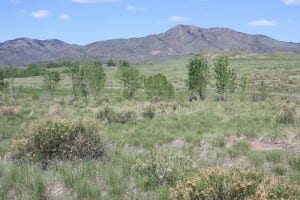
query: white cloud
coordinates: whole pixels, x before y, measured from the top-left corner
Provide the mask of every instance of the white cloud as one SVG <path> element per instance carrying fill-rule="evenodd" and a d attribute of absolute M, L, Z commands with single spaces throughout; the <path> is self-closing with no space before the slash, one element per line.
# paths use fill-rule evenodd
<path fill-rule="evenodd" d="M 283 3 L 287 5 L 295 5 L 300 4 L 300 0 L 282 0 Z"/>
<path fill-rule="evenodd" d="M 182 16 L 173 16 L 169 18 L 168 21 L 172 22 L 181 23 L 185 22 L 189 20 L 190 20 L 190 18 Z"/>
<path fill-rule="evenodd" d="M 275 26 L 279 24 L 276 22 L 276 21 L 264 19 L 260 19 L 260 20 L 253 21 L 248 23 L 249 26 Z"/>
<path fill-rule="evenodd" d="M 39 11 L 32 12 L 31 15 L 32 17 L 37 18 L 44 18 L 49 16 L 50 12 L 47 10 L 37 10 Z"/>
<path fill-rule="evenodd" d="M 62 20 L 66 20 L 64 21 L 69 20 L 70 20 L 71 16 L 70 18 L 70 15 L 63 13 L 65 14 L 62 14 L 58 17 Z"/>
<path fill-rule="evenodd" d="M 134 11 L 143 10 L 145 9 L 133 6 L 129 6 L 125 9 L 128 11 Z"/>
<path fill-rule="evenodd" d="M 113 3 L 121 1 L 119 0 L 72 0 L 72 2 L 84 4 L 95 3 Z"/>

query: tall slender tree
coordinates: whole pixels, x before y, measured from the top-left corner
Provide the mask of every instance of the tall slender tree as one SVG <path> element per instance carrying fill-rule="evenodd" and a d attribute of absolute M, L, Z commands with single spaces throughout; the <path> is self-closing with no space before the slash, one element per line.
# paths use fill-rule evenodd
<path fill-rule="evenodd" d="M 187 63 L 188 73 L 188 78 L 187 83 L 188 87 L 192 94 L 193 95 L 197 95 L 202 100 L 206 99 L 205 98 L 206 89 L 209 81 L 209 65 L 207 60 L 202 56 L 198 56 L 191 59 L 190 59 L 188 65 Z"/>

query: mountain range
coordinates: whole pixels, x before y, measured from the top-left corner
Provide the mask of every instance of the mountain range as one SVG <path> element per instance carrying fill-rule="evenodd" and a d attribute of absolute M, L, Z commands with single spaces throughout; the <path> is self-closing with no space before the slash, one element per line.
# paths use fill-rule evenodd
<path fill-rule="evenodd" d="M 116 39 L 96 42 L 86 45 L 69 44 L 65 42 L 56 39 L 50 40 L 40 40 L 25 38 L 20 38 L 0 43 L 0 65 L 23 66 L 30 64 L 52 61 L 67 60 L 98 60 L 104 62 L 110 59 L 117 60 L 126 60 L 132 63 L 147 63 L 176 58 L 194 53 L 207 52 L 241 51 L 255 53 L 286 52 L 300 53 L 300 43 L 296 43 L 279 41 L 264 35 L 252 35 L 243 33 L 227 28 L 202 28 L 190 25 L 178 25 L 163 33 L 150 35 L 145 37 L 124 39 Z"/>

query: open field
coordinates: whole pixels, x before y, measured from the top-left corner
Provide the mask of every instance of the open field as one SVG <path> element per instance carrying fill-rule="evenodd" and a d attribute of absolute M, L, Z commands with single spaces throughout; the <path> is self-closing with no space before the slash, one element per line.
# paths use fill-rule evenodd
<path fill-rule="evenodd" d="M 217 101 L 217 95 L 214 89 L 214 81 L 210 82 L 207 98 L 203 101 L 188 102 L 188 93 L 185 84 L 187 78 L 186 59 L 142 66 L 137 66 L 143 75 L 147 76 L 158 73 L 165 75 L 175 86 L 175 97 L 170 100 L 149 101 L 141 88 L 134 99 L 128 101 L 122 97 L 122 87 L 115 75 L 117 68 L 105 67 L 107 78 L 104 91 L 98 99 L 91 98 L 86 102 L 82 100 L 74 100 L 71 94 L 71 80 L 64 73 L 58 87 L 50 94 L 42 88 L 42 77 L 34 77 L 9 79 L 10 87 L 3 91 L 0 109 L 0 199 L 152 199 L 175 199 L 173 190 L 177 190 L 176 186 L 187 177 L 192 176 L 202 169 L 213 169 L 217 167 L 225 170 L 235 168 L 248 170 L 253 168 L 269 177 L 282 176 L 285 182 L 297 188 L 300 184 L 300 99 L 296 98 L 269 96 L 264 100 L 253 99 L 251 91 L 257 91 L 260 83 L 264 81 L 269 92 L 299 95 L 300 91 L 300 56 L 291 54 L 249 55 L 237 54 L 229 54 L 231 66 L 237 71 L 238 80 L 245 74 L 250 82 L 249 93 L 241 94 L 239 88 L 224 102 Z M 80 122 L 88 124 L 96 124 L 97 130 L 104 139 L 105 155 L 102 159 L 74 160 L 57 160 L 45 167 L 44 163 L 34 162 L 19 163 L 14 160 L 13 155 L 17 147 L 16 142 L 23 138 L 28 138 L 43 121 L 70 122 Z M 275 191 L 280 193 L 293 191 L 281 187 Z M 206 55 L 211 64 L 216 55 Z M 267 187 L 261 187 L 262 191 L 268 191 Z M 294 195 L 295 200 L 300 196 Z"/>

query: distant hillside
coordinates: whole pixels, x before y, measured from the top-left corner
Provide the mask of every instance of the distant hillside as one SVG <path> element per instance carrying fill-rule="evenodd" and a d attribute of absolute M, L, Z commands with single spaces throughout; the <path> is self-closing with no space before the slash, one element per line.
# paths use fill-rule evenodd
<path fill-rule="evenodd" d="M 152 62 L 174 58 L 193 53 L 206 52 L 240 51 L 256 53 L 263 52 L 277 52 L 281 51 L 288 52 L 300 53 L 300 43 L 282 42 L 263 35 L 251 35 L 239 32 L 226 28 L 200 28 L 195 26 L 185 25 L 179 25 L 163 33 L 151 35 L 139 38 L 121 39 L 117 39 L 97 42 L 82 46 L 78 45 L 72 45 L 59 40 L 37 40 L 25 38 L 20 38 L 0 43 L 0 65 L 7 65 L 20 66 L 47 61 L 68 60 L 100 60 L 105 62 L 110 59 L 118 60 L 123 59 L 130 61 L 130 63 L 143 63 Z"/>

